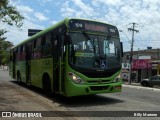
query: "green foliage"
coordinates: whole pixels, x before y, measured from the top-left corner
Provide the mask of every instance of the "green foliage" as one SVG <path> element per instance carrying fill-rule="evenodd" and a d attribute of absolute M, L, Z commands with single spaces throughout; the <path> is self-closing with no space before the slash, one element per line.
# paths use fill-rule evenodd
<path fill-rule="evenodd" d="M 9 0 L 0 0 L 0 22 L 2 22 L 11 26 L 15 25 L 15 26 L 19 28 L 23 25 L 22 21 L 24 18 L 16 9 L 16 8 L 10 5 L 9 4 Z M 2 40 L 7 39 L 1 36 L 3 35 L 8 31 L 5 29 L 0 29 L 0 40 Z"/>
<path fill-rule="evenodd" d="M 22 22 L 24 18 L 20 13 L 20 12 L 17 11 L 15 7 L 14 7 L 9 4 L 9 0 L 0 0 L 0 23 L 2 23 L 12 26 L 14 25 L 15 26 L 18 28 L 20 28 L 23 24 L 23 22 Z M 9 31 L 6 29 L 0 29 L 0 65 L 3 64 L 8 64 L 9 60 L 9 52 L 10 51 L 6 50 L 12 46 L 12 43 L 11 43 L 7 41 L 4 40 L 7 38 L 2 36 L 7 32 Z"/>
<path fill-rule="evenodd" d="M 8 63 L 10 61 L 5 57 L 2 59 L 2 64 L 4 65 Z M 7 56 L 8 58 L 7 54 L 4 56 Z"/>
<path fill-rule="evenodd" d="M 0 29 L 0 38 L 0 42 L 6 39 L 6 37 L 1 37 L 3 35 L 7 32 L 6 29 Z"/>
<path fill-rule="evenodd" d="M 7 41 L 0 41 L 0 65 L 3 64 L 4 65 L 9 63 L 9 59 L 10 55 L 9 53 L 9 49 L 12 45 L 12 43 Z"/>

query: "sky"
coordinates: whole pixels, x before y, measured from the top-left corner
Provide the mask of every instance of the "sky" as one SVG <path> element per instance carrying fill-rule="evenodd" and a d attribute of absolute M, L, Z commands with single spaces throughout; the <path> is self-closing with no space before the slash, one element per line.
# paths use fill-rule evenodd
<path fill-rule="evenodd" d="M 24 40 L 28 38 L 28 29 L 41 29 L 43 30 L 51 26 L 67 17 L 70 18 L 82 18 L 94 20 L 111 24 L 117 26 L 118 30 L 123 31 L 120 34 L 120 41 L 123 42 L 123 47 L 124 51 L 130 51 L 131 48 L 132 32 L 127 29 L 133 27 L 132 23 L 136 23 L 134 28 L 140 32 L 134 34 L 134 40 L 133 49 L 134 51 L 147 49 L 147 47 L 151 47 L 154 49 L 160 48 L 160 0 L 9 0 L 11 5 L 16 7 L 17 9 L 25 18 L 23 21 L 23 25 L 20 30 L 14 26 L 9 26 L 6 24 L 0 22 L 1 28 L 6 28 L 9 30 L 7 34 L 4 35 L 8 38 L 6 40 L 11 42 L 15 45 Z"/>

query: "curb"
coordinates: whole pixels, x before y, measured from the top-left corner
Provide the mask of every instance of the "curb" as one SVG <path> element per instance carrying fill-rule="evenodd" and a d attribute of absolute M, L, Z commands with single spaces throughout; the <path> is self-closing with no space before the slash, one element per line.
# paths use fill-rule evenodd
<path fill-rule="evenodd" d="M 133 85 L 128 85 L 122 84 L 122 87 L 126 87 L 140 89 L 153 91 L 160 92 L 160 89 L 156 88 L 151 88 L 139 86 Z"/>

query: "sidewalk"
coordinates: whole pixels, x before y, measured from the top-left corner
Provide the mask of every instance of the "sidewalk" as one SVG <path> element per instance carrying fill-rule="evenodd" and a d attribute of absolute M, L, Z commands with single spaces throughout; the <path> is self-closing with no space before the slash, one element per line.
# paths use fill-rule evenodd
<path fill-rule="evenodd" d="M 142 85 L 140 83 L 136 83 L 134 82 L 130 84 L 127 82 L 123 82 L 123 84 L 127 85 L 140 86 Z"/>
<path fill-rule="evenodd" d="M 158 85 L 152 86 L 154 87 L 143 87 L 140 83 L 136 83 L 134 82 L 130 84 L 127 82 L 123 82 L 123 85 L 132 86 L 137 86 L 145 88 L 155 88 L 160 89 L 160 86 Z"/>

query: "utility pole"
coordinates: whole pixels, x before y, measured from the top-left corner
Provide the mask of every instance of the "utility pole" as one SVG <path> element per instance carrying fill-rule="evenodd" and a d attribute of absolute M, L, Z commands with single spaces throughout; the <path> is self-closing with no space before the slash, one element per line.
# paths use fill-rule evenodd
<path fill-rule="evenodd" d="M 131 45 L 130 58 L 130 62 L 128 63 L 130 63 L 129 76 L 129 84 L 131 84 L 131 77 L 132 69 L 131 71 L 132 67 L 132 63 L 133 51 L 134 35 L 134 32 L 138 33 L 139 31 L 135 29 L 135 27 L 136 23 L 132 23 L 133 27 L 132 28 L 128 28 L 128 31 L 132 31 L 132 38 Z"/>

